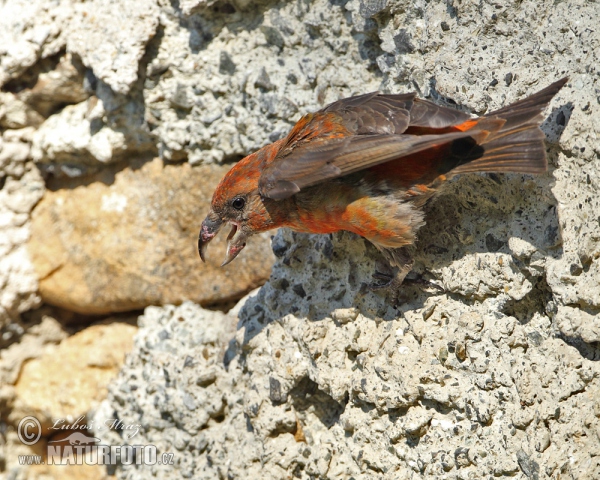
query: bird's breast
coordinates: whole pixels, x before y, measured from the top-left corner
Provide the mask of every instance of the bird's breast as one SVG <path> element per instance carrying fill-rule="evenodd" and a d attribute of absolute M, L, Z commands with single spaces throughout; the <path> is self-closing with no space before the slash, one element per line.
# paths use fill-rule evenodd
<path fill-rule="evenodd" d="M 339 181 L 336 181 L 308 188 L 295 196 L 295 215 L 288 226 L 298 231 L 324 234 L 336 232 L 340 230 L 347 230 L 347 222 L 345 218 L 345 212 L 360 193 Z"/>
<path fill-rule="evenodd" d="M 422 215 L 409 204 L 402 200 L 402 195 L 395 191 L 385 194 L 380 190 L 375 193 L 366 183 L 348 185 L 341 182 L 332 182 L 331 184 L 315 186 L 297 195 L 296 205 L 297 213 L 294 220 L 288 226 L 298 231 L 325 234 L 343 230 L 355 233 L 385 247 L 397 247 L 412 243 L 416 230 L 422 223 Z"/>

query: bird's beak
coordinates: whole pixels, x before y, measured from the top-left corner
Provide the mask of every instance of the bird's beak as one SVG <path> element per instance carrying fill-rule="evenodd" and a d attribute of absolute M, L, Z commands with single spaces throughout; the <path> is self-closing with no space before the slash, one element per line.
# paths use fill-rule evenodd
<path fill-rule="evenodd" d="M 222 219 L 217 215 L 211 211 L 207 216 L 202 223 L 198 239 L 198 250 L 202 261 L 206 261 L 205 255 L 208 244 L 216 235 L 223 225 Z"/>
<path fill-rule="evenodd" d="M 233 224 L 230 232 L 227 238 L 228 243 L 227 246 L 227 251 L 225 259 L 221 266 L 224 266 L 231 262 L 241 251 L 246 245 L 246 240 L 248 236 L 245 232 L 240 229 L 237 225 Z"/>
<path fill-rule="evenodd" d="M 206 251 L 208 244 L 217 234 L 223 225 L 223 220 L 217 215 L 211 211 L 202 223 L 198 239 L 198 250 L 202 261 L 206 261 Z M 232 224 L 232 228 L 227 238 L 227 251 L 225 259 L 221 266 L 224 266 L 231 262 L 241 251 L 246 245 L 248 234 L 240 229 L 236 224 Z"/>

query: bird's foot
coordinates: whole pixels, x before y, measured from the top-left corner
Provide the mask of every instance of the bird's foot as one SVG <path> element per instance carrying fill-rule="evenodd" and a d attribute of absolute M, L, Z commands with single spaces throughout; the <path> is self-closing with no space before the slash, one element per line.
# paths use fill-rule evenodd
<path fill-rule="evenodd" d="M 372 283 L 366 286 L 370 291 L 383 290 L 389 293 L 391 302 L 393 306 L 397 306 L 400 304 L 401 294 L 401 288 L 406 274 L 400 276 L 398 273 L 394 274 L 388 274 L 376 271 L 373 275 L 374 279 L 382 281 L 382 283 Z"/>
<path fill-rule="evenodd" d="M 378 281 L 368 284 L 363 284 L 364 290 L 369 291 L 374 291 L 387 290 L 391 296 L 392 304 L 395 306 L 399 305 L 399 301 L 401 296 L 401 286 L 412 285 L 420 287 L 422 289 L 434 289 L 440 292 L 446 291 L 442 287 L 427 280 L 422 275 L 411 272 L 410 276 L 407 276 L 408 272 L 400 270 L 395 273 L 386 273 L 377 271 L 373 274 L 373 278 Z"/>
<path fill-rule="evenodd" d="M 368 284 L 363 284 L 363 291 L 377 291 L 383 290 L 388 292 L 391 298 L 391 302 L 395 306 L 399 305 L 400 289 L 404 281 L 406 276 L 412 267 L 412 264 L 403 266 L 405 268 L 391 268 L 389 265 L 381 264 L 378 266 L 388 271 L 382 272 L 377 269 L 373 275 L 373 278 L 378 281 Z"/>
<path fill-rule="evenodd" d="M 412 285 L 417 286 L 423 289 L 432 289 L 442 293 L 446 291 L 443 287 L 432 282 L 426 279 L 420 274 L 413 272 L 408 276 L 404 279 L 404 285 Z"/>
<path fill-rule="evenodd" d="M 396 278 L 396 275 L 377 271 L 372 275 L 373 279 L 377 280 L 380 282 L 375 282 L 368 284 L 366 284 L 366 288 L 371 291 L 386 289 L 392 287 L 392 284 Z"/>

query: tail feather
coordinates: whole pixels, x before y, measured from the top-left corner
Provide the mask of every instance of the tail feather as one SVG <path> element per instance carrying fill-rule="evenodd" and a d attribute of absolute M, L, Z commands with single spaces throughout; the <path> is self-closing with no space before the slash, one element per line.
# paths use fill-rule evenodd
<path fill-rule="evenodd" d="M 545 136 L 539 127 L 543 120 L 542 112 L 548 105 L 552 99 L 569 79 L 563 78 L 531 96 L 508 106 L 485 115 L 481 121 L 488 121 L 494 119 L 504 120 L 502 127 L 498 130 L 490 132 L 490 135 L 477 145 L 475 150 L 464 156 L 464 160 L 451 171 L 452 175 L 471 172 L 508 172 L 538 174 L 547 170 L 547 162 L 544 142 Z"/>
<path fill-rule="evenodd" d="M 528 97 L 500 109 L 485 115 L 487 117 L 498 117 L 507 119 L 505 126 L 506 130 L 525 123 L 535 123 L 537 115 L 540 115 L 560 89 L 568 82 L 568 76 L 553 83 L 547 87 Z"/>
<path fill-rule="evenodd" d="M 537 174 L 545 172 L 547 168 L 547 162 L 544 141 L 545 137 L 537 124 L 517 126 L 510 130 L 504 130 L 497 134 L 494 139 L 481 145 L 484 154 L 476 159 L 462 164 L 452 170 L 452 174 L 457 174 L 473 172 L 507 172 Z"/>

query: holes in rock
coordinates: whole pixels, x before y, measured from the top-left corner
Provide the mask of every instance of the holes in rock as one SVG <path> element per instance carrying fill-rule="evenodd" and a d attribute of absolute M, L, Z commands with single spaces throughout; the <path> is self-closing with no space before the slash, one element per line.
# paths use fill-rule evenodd
<path fill-rule="evenodd" d="M 222 413 L 218 415 L 211 418 L 217 423 L 221 423 L 225 420 L 225 416 L 224 413 Z"/>
<path fill-rule="evenodd" d="M 38 80 L 39 75 L 54 70 L 64 54 L 64 50 L 54 55 L 46 58 L 39 61 L 27 69 L 20 75 L 16 78 L 9 81 L 2 87 L 2 91 L 10 92 L 16 94 L 26 89 L 30 89 L 34 87 Z"/>
<path fill-rule="evenodd" d="M 582 270 L 584 273 L 588 273 L 593 262 L 593 258 L 588 256 L 582 256 L 581 260 L 582 264 Z M 1 188 L 1 180 L 0 178 L 0 190 Z M 600 224 L 600 216 L 598 220 Z"/>
<path fill-rule="evenodd" d="M 502 311 L 506 315 L 515 317 L 521 324 L 525 324 L 529 322 L 537 312 L 545 312 L 545 308 L 552 297 L 551 291 L 544 277 L 540 277 L 528 294 L 520 300 L 511 300 L 506 303 Z"/>
<path fill-rule="evenodd" d="M 588 360 L 593 361 L 600 361 L 600 342 L 586 343 L 583 339 L 575 337 L 569 337 L 563 334 L 558 334 L 557 337 L 564 341 L 568 345 L 573 347 L 578 350 L 580 355 Z"/>
<path fill-rule="evenodd" d="M 315 415 L 324 426 L 328 429 L 338 422 L 341 415 L 345 409 L 348 401 L 347 397 L 341 404 L 334 400 L 331 396 L 319 389 L 317 383 L 306 377 L 291 390 L 289 394 L 291 402 L 297 412 L 309 412 Z"/>
<path fill-rule="evenodd" d="M 17 78 L 6 83 L 1 90 L 13 93 L 35 111 L 45 118 L 62 110 L 65 106 L 82 102 L 93 92 L 94 80 L 93 74 L 84 66 L 80 58 L 74 54 L 66 54 L 63 50 L 55 55 L 38 61 Z"/>
<path fill-rule="evenodd" d="M 380 40 L 378 38 L 375 30 L 366 33 L 364 40 L 359 42 L 358 46 L 359 54 L 362 59 L 369 62 L 368 69 L 370 71 L 379 71 L 377 63 L 377 58 L 381 55 L 385 53 L 381 48 Z"/>
<path fill-rule="evenodd" d="M 505 244 L 505 242 L 499 239 L 495 238 L 492 234 L 488 234 L 485 239 L 485 241 L 487 249 L 491 252 L 498 252 Z"/>
<path fill-rule="evenodd" d="M 360 352 L 349 350 L 347 353 L 348 359 L 349 361 L 354 363 L 355 362 L 357 357 Z"/>
<path fill-rule="evenodd" d="M 219 5 L 219 4 L 212 7 L 212 11 L 217 14 L 228 15 L 230 15 L 236 12 L 236 10 L 234 6 L 229 3 L 225 3 L 221 5 Z"/>

